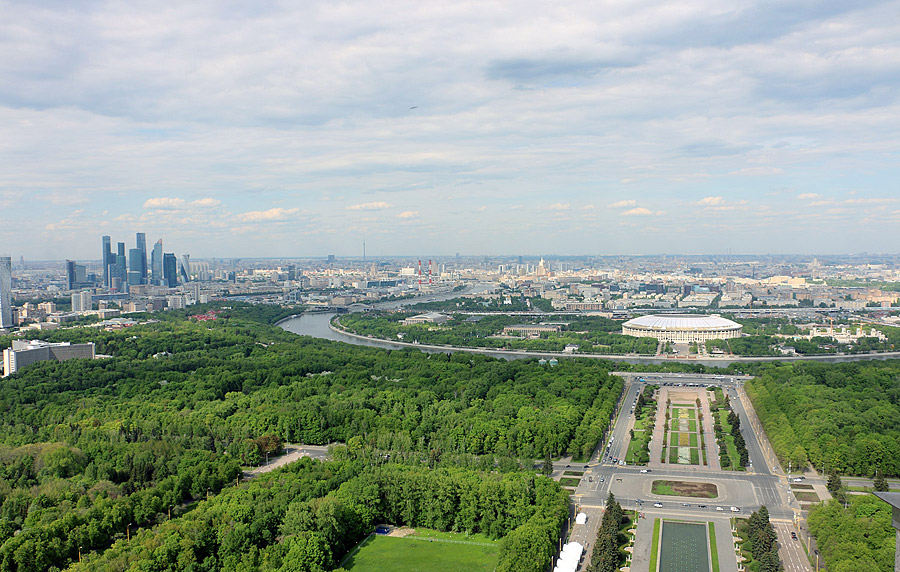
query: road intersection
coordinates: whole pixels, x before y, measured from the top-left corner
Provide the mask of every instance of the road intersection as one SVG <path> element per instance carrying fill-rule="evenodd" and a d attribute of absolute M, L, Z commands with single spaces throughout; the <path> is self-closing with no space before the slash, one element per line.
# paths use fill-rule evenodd
<path fill-rule="evenodd" d="M 597 454 L 589 464 L 566 467 L 585 472 L 573 495 L 575 505 L 591 519 L 600 520 L 609 492 L 613 493 L 623 508 L 640 511 L 643 516 L 639 521 L 631 568 L 635 572 L 649 572 L 649 556 L 654 518 L 683 519 L 714 523 L 721 572 L 738 572 L 732 537 L 731 516 L 747 517 L 762 505 L 766 506 L 779 537 L 780 553 L 787 572 L 806 572 L 812 570 L 801 542 L 791 537 L 800 507 L 791 494 L 787 480 L 764 437 L 760 439 L 756 429 L 758 422 L 741 387 L 745 377 L 692 374 L 646 374 L 624 373 L 625 385 L 614 425 Z M 658 454 L 647 466 L 631 466 L 613 462 L 625 458 L 629 441 L 629 430 L 633 423 L 633 403 L 646 385 L 658 385 L 682 398 L 693 390 L 704 406 L 704 430 L 711 429 L 712 420 L 704 400 L 707 385 L 719 385 L 728 396 L 733 409 L 740 418 L 751 464 L 746 471 L 719 471 L 717 462 L 707 466 L 660 463 Z M 652 483 L 656 480 L 672 480 L 716 484 L 718 494 L 715 498 L 705 499 L 653 494 Z M 715 440 L 706 436 L 707 459 L 718 459 Z M 587 528 L 576 526 L 572 533 L 591 541 Z M 660 399 L 657 420 L 664 418 L 665 399 Z M 581 569 L 587 569 L 587 557 Z"/>

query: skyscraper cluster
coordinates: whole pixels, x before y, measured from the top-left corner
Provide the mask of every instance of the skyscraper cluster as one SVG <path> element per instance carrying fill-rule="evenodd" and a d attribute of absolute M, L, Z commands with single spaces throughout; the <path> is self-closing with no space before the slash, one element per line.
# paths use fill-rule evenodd
<path fill-rule="evenodd" d="M 0 258 L 0 328 L 7 328 L 13 326 L 12 313 L 12 292 L 11 269 L 11 257 L 4 256 Z"/>
<path fill-rule="evenodd" d="M 110 236 L 106 235 L 102 237 L 101 261 L 103 266 L 103 287 L 123 291 L 132 286 L 151 284 L 157 286 L 176 287 L 178 280 L 178 271 L 175 267 L 176 260 L 174 253 L 163 253 L 163 239 L 158 240 L 153 247 L 149 267 L 148 262 L 145 233 L 136 233 L 135 248 L 128 249 L 127 257 L 125 242 L 117 243 L 117 252 L 113 255 Z M 188 276 L 189 270 L 183 274 Z"/>

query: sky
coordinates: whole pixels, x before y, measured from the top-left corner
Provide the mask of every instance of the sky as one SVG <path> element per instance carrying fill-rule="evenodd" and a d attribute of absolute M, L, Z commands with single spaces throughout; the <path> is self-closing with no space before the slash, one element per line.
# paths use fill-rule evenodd
<path fill-rule="evenodd" d="M 0 253 L 28 259 L 99 259 L 103 233 L 134 248 L 135 232 L 146 232 L 148 247 L 160 237 L 166 250 L 198 257 L 255 257 L 360 256 L 365 241 L 368 255 L 530 254 L 900 253 L 900 2 L 788 0 L 755 1 L 669 0 L 533 2 L 359 1 L 210 2 L 0 0 Z"/>

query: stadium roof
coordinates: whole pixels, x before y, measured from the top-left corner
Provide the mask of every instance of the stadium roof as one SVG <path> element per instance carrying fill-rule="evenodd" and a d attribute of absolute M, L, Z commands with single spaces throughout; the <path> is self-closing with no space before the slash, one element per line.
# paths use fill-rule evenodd
<path fill-rule="evenodd" d="M 661 315 L 648 315 L 635 318 L 624 323 L 625 326 L 658 330 L 718 330 L 736 328 L 741 328 L 740 324 L 716 315 L 663 314 Z"/>

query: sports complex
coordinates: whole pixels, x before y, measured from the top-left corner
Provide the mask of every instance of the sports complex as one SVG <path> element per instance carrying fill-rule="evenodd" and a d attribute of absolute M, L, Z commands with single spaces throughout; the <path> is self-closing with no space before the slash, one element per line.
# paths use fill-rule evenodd
<path fill-rule="evenodd" d="M 653 337 L 662 342 L 684 343 L 701 342 L 713 339 L 726 339 L 740 337 L 742 333 L 742 325 L 717 315 L 667 314 L 642 316 L 623 322 L 622 334 L 637 337 Z"/>

